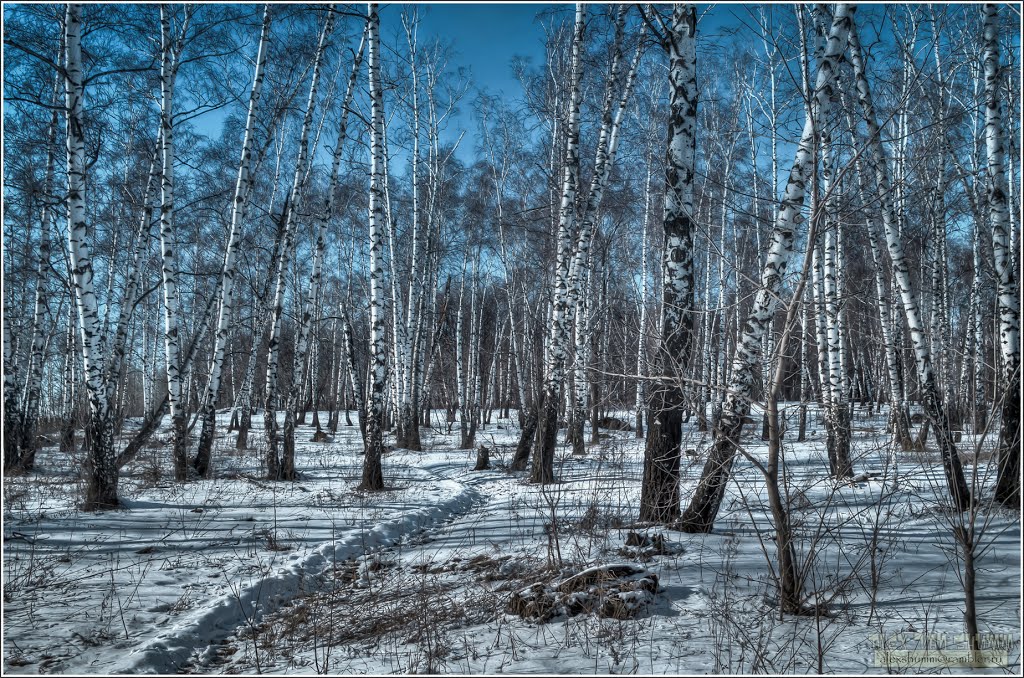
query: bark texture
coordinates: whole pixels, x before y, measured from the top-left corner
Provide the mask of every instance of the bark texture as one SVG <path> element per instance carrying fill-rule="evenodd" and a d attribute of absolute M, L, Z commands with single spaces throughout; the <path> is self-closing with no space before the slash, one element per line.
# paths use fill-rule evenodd
<path fill-rule="evenodd" d="M 654 386 L 648 419 L 639 520 L 666 523 L 674 521 L 680 514 L 679 476 L 684 398 L 682 378 L 690 360 L 694 330 L 695 280 L 693 248 L 694 240 L 694 189 L 697 107 L 696 58 L 696 5 L 687 3 L 674 5 L 670 29 L 665 37 L 669 58 L 669 122 L 663 221 L 664 241 L 662 261 L 663 292 L 660 345 L 656 358 L 662 380 Z"/>
<path fill-rule="evenodd" d="M 744 420 L 748 414 L 762 337 L 773 318 L 778 295 L 792 250 L 797 228 L 805 221 L 802 211 L 809 181 L 814 168 L 814 150 L 818 142 L 817 132 L 821 129 L 834 96 L 839 62 L 846 47 L 855 6 L 840 3 L 836 8 L 825 48 L 819 66 L 812 99 L 794 161 L 771 235 L 769 248 L 762 274 L 760 286 L 736 347 L 732 363 L 731 377 L 721 415 L 715 427 L 714 440 L 698 486 L 688 507 L 677 522 L 681 530 L 688 532 L 711 532 L 721 504 L 739 442 Z"/>

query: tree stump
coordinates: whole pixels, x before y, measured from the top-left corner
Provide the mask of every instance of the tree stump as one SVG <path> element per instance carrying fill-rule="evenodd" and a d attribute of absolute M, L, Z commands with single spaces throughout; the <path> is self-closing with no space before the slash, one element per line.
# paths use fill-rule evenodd
<path fill-rule="evenodd" d="M 490 470 L 489 455 L 489 448 L 484 445 L 480 445 L 477 452 L 477 457 L 476 464 L 473 470 L 475 471 Z"/>

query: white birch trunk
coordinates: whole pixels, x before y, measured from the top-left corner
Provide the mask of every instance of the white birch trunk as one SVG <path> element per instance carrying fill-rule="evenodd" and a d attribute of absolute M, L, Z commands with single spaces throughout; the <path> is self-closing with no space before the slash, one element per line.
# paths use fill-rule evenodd
<path fill-rule="evenodd" d="M 384 311 L 384 290 L 382 214 L 383 190 L 386 179 L 383 175 L 385 149 L 383 145 L 384 122 L 383 95 L 380 77 L 379 16 L 377 4 L 373 3 L 368 6 L 368 72 L 371 106 L 370 133 L 370 182 L 368 215 L 369 227 L 370 325 L 370 385 L 369 402 L 366 407 L 366 438 L 364 464 L 360 489 L 374 491 L 384 489 L 381 455 L 384 447 L 382 424 L 386 370 L 386 345 Z"/>
<path fill-rule="evenodd" d="M 3 326 L 4 395 L 4 423 L 3 432 L 4 454 L 4 468 L 15 468 L 20 464 L 22 439 L 22 411 L 20 402 L 22 397 L 22 377 L 12 343 L 9 323 L 5 322 Z"/>
<path fill-rule="evenodd" d="M 999 327 L 998 340 L 1001 358 L 997 394 L 1002 401 L 999 443 L 999 466 L 995 498 L 1010 506 L 1019 506 L 1020 496 L 1020 346 L 1019 296 L 1012 238 L 1013 229 L 1009 212 L 1005 141 L 1001 109 L 998 31 L 998 4 L 985 4 L 984 10 L 985 130 L 989 180 L 987 197 L 992 234 L 994 268 L 997 278 Z"/>
<path fill-rule="evenodd" d="M 85 461 L 87 477 L 86 494 L 83 506 L 84 510 L 98 510 L 117 507 L 119 503 L 117 494 L 118 472 L 115 460 L 114 438 L 102 354 L 102 338 L 87 225 L 85 195 L 87 171 L 83 122 L 84 94 L 81 39 L 81 5 L 69 4 L 66 11 L 66 45 L 65 86 L 67 129 L 66 137 L 67 151 L 69 255 L 81 336 L 81 350 L 90 410 L 89 433 L 91 444 Z"/>
<path fill-rule="evenodd" d="M 680 505 L 679 476 L 684 396 L 682 379 L 688 368 L 693 341 L 695 296 L 694 243 L 694 193 L 698 91 L 696 77 L 696 4 L 687 3 L 674 5 L 670 28 L 664 37 L 669 58 L 669 116 L 665 179 L 665 199 L 663 212 L 662 297 L 659 350 L 655 362 L 662 381 L 654 387 L 649 411 L 641 494 L 640 521 L 669 522 L 679 517 Z"/>
<path fill-rule="evenodd" d="M 182 378 L 180 360 L 180 343 L 181 325 L 179 309 L 177 245 L 173 222 L 175 205 L 174 166 L 175 159 L 173 117 L 173 102 L 178 66 L 179 46 L 172 36 L 167 6 L 160 6 L 161 67 L 160 71 L 161 155 L 161 181 L 159 223 L 162 285 L 164 304 L 164 348 L 169 407 L 173 432 L 172 455 L 176 480 L 184 480 L 187 476 L 187 452 L 185 404 L 182 400 Z"/>
<path fill-rule="evenodd" d="M 639 303 L 639 322 L 636 369 L 637 379 L 635 394 L 635 418 L 636 438 L 644 438 L 643 422 L 646 399 L 644 378 L 646 375 L 646 355 L 648 288 L 647 261 L 648 237 L 648 224 L 650 216 L 651 190 L 651 152 L 647 155 L 644 197 L 644 208 L 642 220 L 641 253 L 641 291 Z"/>
<path fill-rule="evenodd" d="M 929 344 L 920 315 L 918 298 L 912 282 L 908 263 L 899 233 L 886 157 L 881 142 L 881 133 L 876 116 L 855 26 L 851 25 L 850 36 L 850 54 L 854 69 L 858 99 L 868 130 L 868 161 L 874 172 L 882 210 L 882 220 L 894 277 L 898 285 L 904 312 L 911 334 L 925 411 L 938 439 L 953 506 L 959 510 L 966 510 L 970 505 L 970 492 L 965 480 L 960 460 L 954 445 L 939 390 L 935 378 Z"/>
<path fill-rule="evenodd" d="M 850 460 L 849 405 L 847 397 L 846 379 L 842 348 L 843 341 L 840 323 L 839 254 L 839 223 L 835 216 L 838 188 L 835 184 L 831 130 L 827 126 L 822 132 L 823 189 L 826 196 L 822 218 L 826 221 L 823 236 L 822 280 L 823 317 L 825 329 L 825 363 L 827 378 L 823 377 L 823 385 L 827 381 L 828 399 L 823 398 L 826 406 L 827 448 L 831 475 L 836 479 L 850 477 L 854 474 Z"/>
<path fill-rule="evenodd" d="M 250 174 L 257 108 L 262 88 L 266 63 L 271 21 L 270 6 L 265 5 L 261 33 L 257 51 L 254 78 L 250 93 L 246 123 L 233 199 L 231 208 L 230 231 L 220 278 L 220 307 L 208 380 L 201 411 L 202 427 L 196 455 L 191 466 L 199 477 L 206 477 L 209 467 L 216 419 L 216 405 L 220 394 L 222 370 L 229 337 L 229 332 L 234 309 L 236 261 L 241 242 L 242 221 L 245 217 L 252 178 Z"/>
<path fill-rule="evenodd" d="M 819 65 L 811 106 L 811 115 L 807 116 L 790 175 L 772 234 L 759 289 L 737 345 L 733 360 L 732 375 L 721 419 L 715 433 L 715 440 L 704 468 L 700 482 L 688 508 L 679 519 L 679 526 L 686 532 L 707 532 L 712 529 L 723 497 L 745 417 L 749 411 L 754 372 L 757 363 L 761 337 L 771 321 L 798 227 L 805 219 L 801 213 L 811 175 L 814 169 L 814 149 L 834 95 L 839 62 L 845 51 L 855 6 L 840 3 L 836 7 L 823 56 Z"/>
<path fill-rule="evenodd" d="M 570 98 L 566 128 L 566 145 L 557 233 L 557 245 L 552 313 L 548 343 L 548 354 L 545 361 L 545 384 L 539 420 L 540 430 L 539 444 L 535 448 L 530 480 L 534 483 L 548 484 L 554 481 L 553 465 L 560 393 L 565 381 L 565 366 L 571 310 L 569 296 L 571 253 L 572 246 L 571 235 L 575 229 L 575 205 L 579 181 L 579 138 L 583 41 L 586 11 L 585 4 L 577 3 L 575 15 L 570 73 Z"/>

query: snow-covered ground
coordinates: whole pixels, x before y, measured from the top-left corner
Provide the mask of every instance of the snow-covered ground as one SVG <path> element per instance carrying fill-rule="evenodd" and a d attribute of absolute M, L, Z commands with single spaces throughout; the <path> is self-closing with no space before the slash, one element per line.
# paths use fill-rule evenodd
<path fill-rule="evenodd" d="M 580 458 L 560 446 L 555 466 L 561 483 L 541 488 L 505 470 L 518 436 L 516 424 L 500 419 L 479 433 L 477 442 L 491 447 L 492 471 L 472 471 L 477 452 L 455 449 L 458 430 L 423 429 L 424 453 L 395 450 L 384 457 L 387 492 L 357 493 L 362 450 L 357 428 L 342 425 L 330 443 L 310 443 L 311 428 L 299 427 L 297 464 L 303 479 L 292 484 L 262 481 L 257 430 L 249 438 L 255 450 L 237 453 L 232 434 L 219 443 L 213 480 L 178 484 L 170 480 L 168 449 L 149 448 L 122 479 L 123 510 L 88 515 L 77 510 L 79 458 L 46 449 L 33 476 L 4 479 L 4 671 L 11 673 L 493 673 L 886 672 L 900 667 L 875 666 L 877 645 L 915 649 L 963 634 L 963 589 L 938 456 L 931 452 L 888 455 L 883 417 L 868 418 L 857 408 L 854 449 L 858 483 L 831 482 L 819 425 L 807 443 L 786 445 L 787 482 L 808 604 L 823 610 L 818 616 L 780 617 L 773 604 L 775 544 L 761 476 L 749 459 L 739 459 L 714 533 L 695 536 L 637 523 L 643 446 L 631 432 L 603 431 L 604 439 Z M 581 614 L 537 622 L 505 611 L 511 595 L 535 583 L 556 582 L 589 566 L 620 562 L 642 564 L 658 576 L 661 589 L 652 603 L 630 620 Z M 977 602 L 981 631 L 1008 645 L 1009 671 L 1020 673 L 1020 514 L 982 507 L 978 513 Z M 698 479 L 708 439 L 687 426 L 684 502 Z M 754 460 L 766 455 L 759 426 L 750 426 L 744 442 Z M 662 534 L 665 548 L 638 548 L 625 543 Z M 985 444 L 978 475 L 990 474 Z M 973 439 L 965 435 L 961 448 L 968 463 Z"/>

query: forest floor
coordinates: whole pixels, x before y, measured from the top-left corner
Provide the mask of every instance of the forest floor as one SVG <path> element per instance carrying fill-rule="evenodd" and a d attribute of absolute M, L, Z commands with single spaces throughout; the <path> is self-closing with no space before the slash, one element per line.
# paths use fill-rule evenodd
<path fill-rule="evenodd" d="M 713 534 L 691 535 L 637 522 L 644 447 L 631 431 L 609 431 L 580 458 L 560 444 L 555 462 L 560 482 L 543 488 L 506 469 L 519 434 L 515 423 L 499 419 L 478 433 L 477 443 L 490 447 L 492 470 L 472 472 L 477 452 L 458 449 L 458 426 L 422 430 L 425 453 L 396 450 L 384 456 L 386 492 L 358 492 L 362 448 L 357 427 L 343 425 L 328 443 L 312 443 L 310 426 L 297 429 L 299 482 L 273 483 L 262 480 L 260 432 L 252 430 L 250 451 L 235 451 L 233 433 L 218 441 L 213 479 L 179 484 L 171 479 L 166 430 L 127 470 L 121 482 L 123 509 L 100 513 L 79 512 L 81 456 L 44 448 L 34 474 L 5 479 L 3 565 L 4 673 L 482 673 L 920 672 L 922 667 L 887 663 L 876 650 L 962 649 L 964 598 L 961 571 L 942 470 L 935 450 L 889 455 L 884 415 L 869 417 L 858 407 L 854 423 L 854 483 L 830 481 L 821 428 L 811 416 L 808 443 L 787 442 L 785 476 L 807 603 L 818 614 L 780 617 L 774 602 L 775 541 L 761 474 L 749 460 L 739 457 Z M 1008 667 L 983 669 L 990 674 L 1021 671 L 1021 538 L 1019 514 L 990 506 L 990 443 L 965 435 L 960 446 L 969 480 L 977 475 L 977 616 L 987 643 L 1007 656 Z M 619 563 L 642 567 L 657 575 L 657 594 L 637 596 L 628 616 L 553 609 L 549 619 L 523 618 L 507 608 L 517 593 L 538 583 L 551 589 L 587 567 Z M 683 484 L 684 503 L 698 480 L 709 438 L 685 425 Z M 759 425 L 747 427 L 746 450 L 756 460 L 766 455 Z"/>

